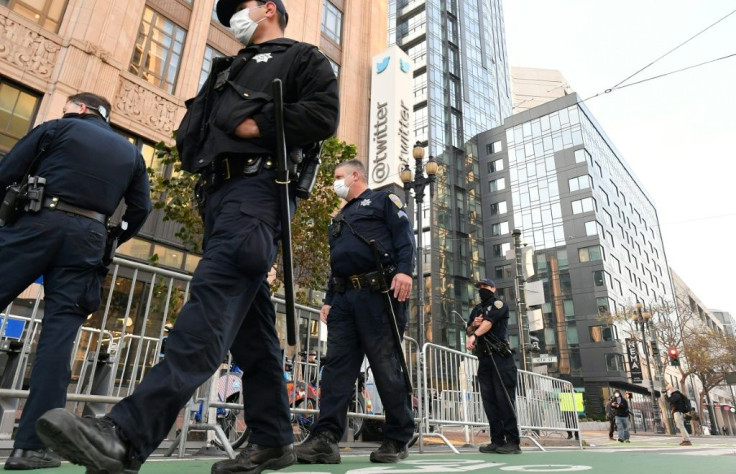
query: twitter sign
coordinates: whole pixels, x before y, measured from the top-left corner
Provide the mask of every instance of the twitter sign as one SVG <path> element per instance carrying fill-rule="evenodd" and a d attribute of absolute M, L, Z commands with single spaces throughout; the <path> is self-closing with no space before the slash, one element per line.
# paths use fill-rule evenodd
<path fill-rule="evenodd" d="M 410 57 L 394 44 L 384 52 L 373 57 L 372 70 L 370 121 L 370 138 L 368 168 L 370 188 L 377 189 L 392 184 L 403 186 L 400 177 L 400 171 L 412 155 L 413 143 L 411 139 L 414 127 L 413 116 L 413 65 Z"/>

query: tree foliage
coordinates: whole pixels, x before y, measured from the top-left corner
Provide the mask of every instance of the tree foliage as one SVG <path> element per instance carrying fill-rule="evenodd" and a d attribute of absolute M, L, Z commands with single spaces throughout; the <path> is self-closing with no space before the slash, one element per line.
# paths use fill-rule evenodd
<path fill-rule="evenodd" d="M 706 393 L 723 382 L 726 373 L 736 371 L 736 339 L 720 332 L 706 323 L 707 317 L 701 314 L 690 304 L 688 296 L 676 298 L 676 307 L 671 304 L 656 305 L 642 309 L 650 314 L 648 325 L 648 338 L 655 341 L 659 349 L 659 362 L 663 368 L 669 364 L 668 350 L 676 347 L 680 364 L 677 368 L 680 374 L 679 381 L 680 392 L 686 393 L 686 381 L 691 374 L 700 380 L 702 388 L 697 401 L 699 413 L 703 413 L 702 409 Z M 637 309 L 632 305 L 612 314 L 604 314 L 600 318 L 608 324 L 616 324 L 626 337 L 642 342 L 640 328 L 634 320 L 638 315 Z"/>
<path fill-rule="evenodd" d="M 356 146 L 331 138 L 325 141 L 320 155 L 322 163 L 311 198 L 298 202 L 297 211 L 292 221 L 292 250 L 297 303 L 310 303 L 310 289 L 325 289 L 329 273 L 329 253 L 327 229 L 332 215 L 339 205 L 339 200 L 332 190 L 334 170 L 338 163 L 356 157 Z M 175 234 L 185 248 L 193 253 L 202 253 L 203 224 L 198 212 L 194 192 L 198 176 L 181 170 L 177 147 L 169 147 L 162 142 L 156 145 L 158 157 L 163 166 L 158 170 L 148 168 L 151 184 L 151 192 L 154 208 L 163 211 L 163 220 L 179 223 L 179 228 Z M 276 263 L 276 278 L 272 284 L 272 290 L 276 291 L 283 286 L 283 274 L 281 266 L 281 252 Z"/>

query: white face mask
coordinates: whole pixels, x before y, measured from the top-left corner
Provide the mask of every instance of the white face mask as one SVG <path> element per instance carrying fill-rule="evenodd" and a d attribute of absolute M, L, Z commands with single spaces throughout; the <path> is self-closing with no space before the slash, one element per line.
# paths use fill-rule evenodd
<path fill-rule="evenodd" d="M 345 178 L 339 179 L 334 181 L 333 188 L 334 192 L 342 199 L 347 199 L 349 193 L 350 187 L 353 184 L 347 185 L 345 183 Z"/>
<path fill-rule="evenodd" d="M 253 21 L 250 17 L 250 9 L 244 9 L 234 13 L 230 20 L 230 29 L 236 37 L 243 45 L 248 46 L 254 33 L 260 22 L 262 22 L 265 18 L 265 17 L 257 21 Z"/>

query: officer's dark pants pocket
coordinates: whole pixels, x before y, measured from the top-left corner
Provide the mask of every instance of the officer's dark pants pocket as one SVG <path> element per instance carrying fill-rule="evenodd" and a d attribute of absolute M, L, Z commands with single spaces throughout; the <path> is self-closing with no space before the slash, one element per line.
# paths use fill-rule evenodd
<path fill-rule="evenodd" d="M 102 285 L 108 272 L 108 268 L 100 264 L 99 266 L 90 270 L 87 275 L 85 287 L 78 300 L 77 304 L 82 314 L 88 314 L 98 310 L 102 297 Z"/>
<path fill-rule="evenodd" d="M 276 248 L 276 237 L 273 229 L 261 220 L 248 214 L 248 209 L 253 204 L 243 204 L 240 209 L 243 214 L 242 216 L 243 226 L 237 236 L 236 242 L 238 247 L 235 256 L 237 265 L 246 275 L 254 276 L 269 272 L 275 258 Z"/>

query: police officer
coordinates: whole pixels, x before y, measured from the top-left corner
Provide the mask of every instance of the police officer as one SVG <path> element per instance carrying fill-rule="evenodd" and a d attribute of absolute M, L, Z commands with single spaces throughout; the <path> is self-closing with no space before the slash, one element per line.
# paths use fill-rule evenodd
<path fill-rule="evenodd" d="M 0 310 L 5 309 L 20 292 L 43 274 L 44 280 L 44 316 L 30 382 L 30 393 L 22 414 L 12 453 L 5 463 L 5 469 L 31 469 L 60 466 L 58 458 L 48 452 L 36 433 L 35 422 L 47 410 L 64 406 L 71 373 L 69 363 L 73 344 L 79 328 L 100 303 L 102 283 L 107 271 L 102 262 L 106 238 L 106 222 L 123 197 L 127 206 L 123 219 L 130 224 L 118 241 L 125 241 L 137 233 L 152 209 L 149 194 L 149 183 L 143 158 L 136 147 L 114 132 L 108 124 L 110 105 L 105 98 L 89 93 L 79 93 L 68 98 L 63 110 L 63 118 L 46 122 L 35 128 L 19 142 L 0 163 L 0 189 L 5 190 L 8 185 L 21 182 L 25 174 L 30 171 L 30 189 L 26 209 L 15 221 L 0 228 Z"/>
<path fill-rule="evenodd" d="M 338 92 L 336 79 L 328 60 L 316 47 L 282 37 L 288 16 L 282 1 L 220 0 L 217 5 L 217 17 L 246 46 L 234 57 L 217 64 L 202 90 L 190 105 L 176 137 L 183 168 L 202 174 L 204 197 L 204 253 L 191 281 L 191 297 L 181 312 L 168 336 L 165 359 L 150 370 L 132 395 L 114 406 L 107 417 L 97 422 L 80 419 L 58 410 L 42 416 L 39 429 L 44 440 L 65 458 L 105 472 L 135 471 L 165 437 L 182 407 L 201 384 L 211 377 L 230 349 L 236 363 L 243 369 L 245 419 L 252 432 L 247 447 L 234 459 L 213 464 L 212 473 L 244 472 L 253 473 L 282 468 L 294 463 L 293 436 L 273 306 L 266 277 L 275 260 L 280 227 L 279 187 L 273 167 L 276 147 L 274 107 L 270 94 L 273 79 L 283 80 L 285 129 L 288 147 L 302 147 L 331 136 L 336 131 L 338 119 Z"/>
<path fill-rule="evenodd" d="M 340 463 L 338 444 L 346 428 L 348 406 L 355 381 L 358 376 L 364 356 L 368 358 L 386 414 L 386 421 L 383 427 L 384 441 L 370 456 L 371 462 L 395 462 L 407 456 L 407 444 L 415 432 L 408 392 L 402 375 L 400 359 L 403 355 L 394 344 L 388 301 L 392 306 L 399 332 L 403 334 L 407 319 L 407 301 L 412 285 L 412 271 L 416 252 L 412 227 L 400 198 L 386 191 L 373 191 L 367 187 L 365 168 L 359 160 L 350 160 L 339 164 L 334 173 L 336 194 L 347 202 L 334 219 L 329 232 L 331 276 L 321 318 L 328 326 L 327 360 L 322 377 L 319 419 L 305 442 L 295 448 L 299 463 Z M 385 272 L 381 275 L 370 243 L 373 239 L 377 243 Z M 382 294 L 376 282 L 382 277 L 391 291 Z"/>
<path fill-rule="evenodd" d="M 479 289 L 481 303 L 475 306 L 471 312 L 468 323 L 466 348 L 473 351 L 478 357 L 479 363 L 477 375 L 485 412 L 489 421 L 492 443 L 479 447 L 480 453 L 521 454 L 519 433 L 514 404 L 517 381 L 517 369 L 508 344 L 508 327 L 509 311 L 506 303 L 495 297 L 495 283 L 487 278 L 477 282 L 475 286 Z"/>

